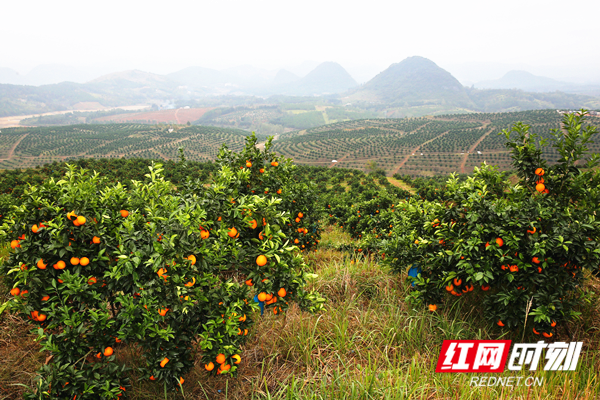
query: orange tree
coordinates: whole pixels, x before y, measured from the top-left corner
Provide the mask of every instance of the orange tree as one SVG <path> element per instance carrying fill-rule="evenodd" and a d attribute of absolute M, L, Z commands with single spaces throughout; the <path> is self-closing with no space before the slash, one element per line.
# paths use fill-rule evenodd
<path fill-rule="evenodd" d="M 282 231 L 290 241 L 302 249 L 307 251 L 316 248 L 320 239 L 321 229 L 320 218 L 323 211 L 318 205 L 319 194 L 316 185 L 304 176 L 299 176 L 297 166 L 293 164 L 292 160 L 284 158 L 270 151 L 272 144 L 272 136 L 267 140 L 262 151 L 256 146 L 257 139 L 254 133 L 246 138 L 246 144 L 244 149 L 238 153 L 228 150 L 226 146 L 222 148 L 216 161 L 217 165 L 229 165 L 233 168 L 237 168 L 248 173 L 242 181 L 234 189 L 233 194 L 242 196 L 257 195 L 280 199 L 275 206 L 282 212 L 288 212 L 291 218 L 287 223 L 281 226 Z"/>
<path fill-rule="evenodd" d="M 484 313 L 492 323 L 511 329 L 521 329 L 525 326 L 535 334 L 551 337 L 556 327 L 577 314 L 574 307 L 580 300 L 584 269 L 597 271 L 600 260 L 600 224 L 597 219 L 600 201 L 600 175 L 592 169 L 598 164 L 598 155 L 588 157 L 586 166 L 579 164 L 586 155 L 591 138 L 598 130 L 594 127 L 585 125 L 585 112 L 567 115 L 563 119 L 563 131 L 553 131 L 554 146 L 561 158 L 550 167 L 542 157 L 542 149 L 547 143 L 528 131 L 528 126 L 519 123 L 504 132 L 520 182 L 510 186 L 505 175 L 494 168 L 485 165 L 461 184 L 455 177 L 448 181 L 446 200 L 433 207 L 428 201 L 416 204 L 396 221 L 393 237 L 381 243 L 381 251 L 387 253 L 386 262 L 399 271 L 417 262 L 423 271 L 415 280 L 416 288 L 412 295 L 435 310 L 446 296 L 466 296 L 474 290 L 484 293 Z"/>
<path fill-rule="evenodd" d="M 129 189 L 120 184 L 104 185 L 100 177 L 72 167 L 63 180 L 50 180 L 39 186 L 29 188 L 0 233 L 11 242 L 12 252 L 0 270 L 12 289 L 9 307 L 36 325 L 42 349 L 51 353 L 52 361 L 43 366 L 35 390 L 26 398 L 115 398 L 127 395 L 128 379 L 122 364 L 123 345 L 136 346 L 144 360 L 138 369 L 142 377 L 174 389 L 183 384 L 185 373 L 191 369 L 199 352 L 206 370 L 214 374 L 234 373 L 243 360 L 242 346 L 249 335 L 257 306 L 252 300 L 254 293 L 267 298 L 268 307 L 278 314 L 284 312 L 291 302 L 297 302 L 301 308 L 313 312 L 321 309 L 324 300 L 315 293 L 308 293 L 302 289 L 308 277 L 302 257 L 281 228 L 290 220 L 290 213 L 279 209 L 281 199 L 236 193 L 238 186 L 249 179 L 249 171 L 223 165 L 211 186 L 179 191 L 162 177 L 160 165 L 151 167 L 146 182 L 134 182 Z M 261 239 L 252 236 L 259 229 Z"/>

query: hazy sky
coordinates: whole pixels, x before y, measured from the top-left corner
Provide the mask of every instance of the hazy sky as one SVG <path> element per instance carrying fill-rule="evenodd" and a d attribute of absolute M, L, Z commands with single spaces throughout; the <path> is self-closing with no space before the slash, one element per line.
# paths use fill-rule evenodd
<path fill-rule="evenodd" d="M 336 61 L 351 71 L 380 71 L 409 56 L 420 55 L 459 75 L 470 69 L 494 68 L 490 63 L 529 67 L 531 71 L 557 77 L 592 77 L 600 81 L 600 61 L 598 25 L 600 21 L 600 0 L 582 0 L 577 2 L 520 0 L 486 1 L 479 0 L 427 1 L 338 1 L 206 0 L 183 1 L 93 0 L 17 1 L 3 0 L 0 4 L 0 67 L 8 67 L 24 73 L 38 64 L 61 64 L 90 67 L 104 67 L 117 70 L 135 68 L 158 73 L 167 73 L 192 65 L 221 69 L 246 64 L 269 69 L 311 61 Z"/>

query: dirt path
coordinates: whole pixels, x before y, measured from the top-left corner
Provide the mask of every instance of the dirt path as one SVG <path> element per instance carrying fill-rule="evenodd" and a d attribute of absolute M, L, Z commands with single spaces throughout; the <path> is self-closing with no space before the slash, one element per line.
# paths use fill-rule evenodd
<path fill-rule="evenodd" d="M 350 153 L 348 154 L 347 154 L 340 159 L 336 161 L 338 162 L 336 163 L 330 163 L 329 168 L 331 168 L 338 164 L 338 163 L 343 161 L 351 155 Z"/>
<path fill-rule="evenodd" d="M 493 130 L 494 129 L 490 129 L 477 140 L 469 149 L 467 153 L 465 153 L 462 161 L 460 165 L 460 169 L 461 173 L 466 173 L 465 171 L 465 167 L 469 154 L 473 152 L 477 147 Z M 487 123 L 481 128 L 483 129 L 487 128 L 489 125 L 489 123 Z"/>
<path fill-rule="evenodd" d="M 420 148 L 425 145 L 443 136 L 449 132 L 450 131 L 447 131 L 425 142 L 418 146 L 410 152 L 392 173 L 392 176 L 396 174 L 405 164 L 409 159 L 412 154 L 414 154 L 419 151 Z"/>
<path fill-rule="evenodd" d="M 415 189 L 403 182 L 395 179 L 396 178 L 391 177 L 387 177 L 388 181 L 393 185 L 400 188 L 408 191 L 412 193 L 415 193 L 416 191 Z"/>
<path fill-rule="evenodd" d="M 264 149 L 265 143 L 267 142 L 261 142 L 256 144 L 256 147 L 261 150 Z M 275 134 L 277 135 L 274 135 L 273 141 L 275 141 L 279 139 L 279 134 Z"/>
<path fill-rule="evenodd" d="M 178 114 L 180 110 L 179 108 L 175 111 L 175 115 L 176 121 L 178 125 L 181 124 Z"/>
<path fill-rule="evenodd" d="M 14 144 L 8 153 L 8 155 L 6 159 L 0 159 L 0 163 L 2 161 L 7 161 L 12 159 L 14 154 L 14 152 L 19 143 L 26 137 L 29 135 L 27 134 L 25 134 Z"/>

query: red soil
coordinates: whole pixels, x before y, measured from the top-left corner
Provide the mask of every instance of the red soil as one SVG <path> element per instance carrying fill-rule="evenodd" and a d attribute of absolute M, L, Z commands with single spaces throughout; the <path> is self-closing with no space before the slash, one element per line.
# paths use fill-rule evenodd
<path fill-rule="evenodd" d="M 96 121 L 130 122 L 148 122 L 152 123 L 157 122 L 169 123 L 174 122 L 178 124 L 184 124 L 188 122 L 192 122 L 198 120 L 206 112 L 213 108 L 191 108 L 189 109 L 176 109 L 156 111 L 108 116 L 97 118 Z"/>

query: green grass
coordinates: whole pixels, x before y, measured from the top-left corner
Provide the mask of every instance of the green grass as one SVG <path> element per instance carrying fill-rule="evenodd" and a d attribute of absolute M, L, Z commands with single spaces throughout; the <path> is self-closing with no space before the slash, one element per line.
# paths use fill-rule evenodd
<path fill-rule="evenodd" d="M 443 339 L 511 339 L 521 343 L 521 334 L 510 334 L 487 322 L 482 316 L 480 293 L 449 301 L 433 313 L 404 301 L 411 289 L 405 278 L 392 273 L 368 256 L 351 257 L 327 246 L 306 255 L 306 260 L 319 277 L 309 285 L 324 294 L 328 300 L 325 312 L 315 315 L 303 313 L 296 307 L 292 307 L 283 318 L 271 315 L 255 316 L 258 321 L 244 350 L 238 377 L 207 377 L 200 362 L 185 378 L 184 394 L 169 394 L 169 399 L 383 399 L 600 399 L 600 377 L 598 297 L 600 282 L 592 278 L 586 288 L 590 293 L 590 302 L 580 307 L 581 318 L 560 329 L 555 341 L 585 341 L 577 372 L 543 372 L 541 365 L 536 372 L 506 372 L 499 375 L 545 378 L 542 387 L 469 387 L 473 374 L 439 374 L 434 372 Z M 5 314 L 0 321 L 0 398 L 19 398 L 24 388 L 10 385 L 17 383 L 31 385 L 36 370 L 45 359 L 46 354 L 38 354 L 27 324 L 13 315 Z M 136 383 L 127 393 L 131 399 L 164 399 L 162 386 L 146 381 Z M 350 238 L 338 229 L 328 226 L 323 235 L 321 244 L 339 245 L 351 243 Z M 124 346 L 115 348 L 121 360 L 133 368 L 142 361 L 135 348 Z M 525 342 L 537 341 L 537 337 L 525 335 Z M 3 287 L 1 298 L 6 299 L 7 289 Z"/>

